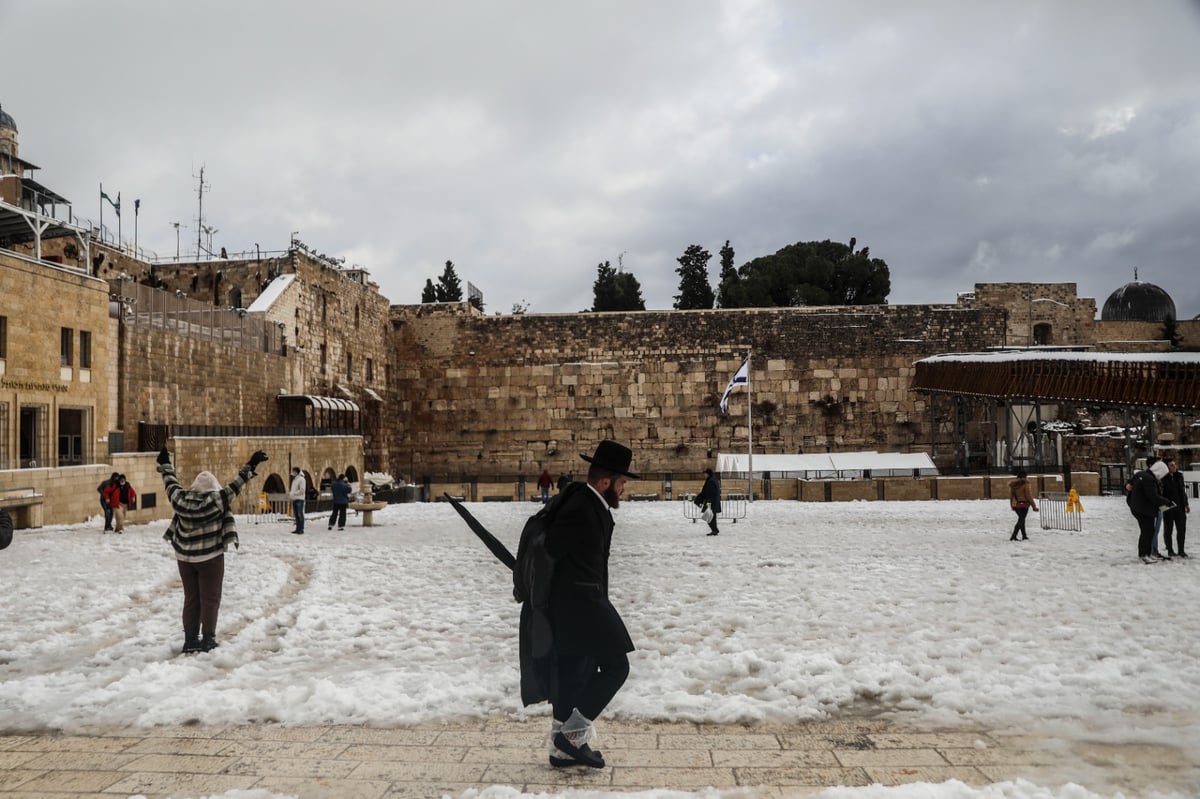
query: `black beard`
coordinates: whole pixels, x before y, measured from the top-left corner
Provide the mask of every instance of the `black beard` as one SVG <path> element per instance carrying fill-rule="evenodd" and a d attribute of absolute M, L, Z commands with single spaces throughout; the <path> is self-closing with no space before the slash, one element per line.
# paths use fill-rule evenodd
<path fill-rule="evenodd" d="M 604 491 L 603 495 L 608 505 L 613 509 L 619 508 L 620 500 L 620 496 L 611 483 Z"/>

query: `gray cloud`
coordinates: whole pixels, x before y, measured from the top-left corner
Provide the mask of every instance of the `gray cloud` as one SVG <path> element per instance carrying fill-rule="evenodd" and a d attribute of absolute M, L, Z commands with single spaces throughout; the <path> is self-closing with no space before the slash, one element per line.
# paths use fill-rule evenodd
<path fill-rule="evenodd" d="M 669 308 L 677 291 L 676 258 L 693 242 L 714 254 L 730 239 L 739 264 L 798 240 L 856 237 L 892 269 L 892 303 L 947 302 L 979 281 L 1070 280 L 1099 303 L 1134 274 L 1168 289 L 1184 318 L 1200 314 L 1200 286 L 1193 276 L 1200 188 L 1200 91 L 1189 70 L 1200 20 L 1195 3 L 845 3 L 822 5 L 769 0 L 616 2 L 313 3 L 308 0 L 197 4 L 61 1 L 0 4 L 7 70 L 0 101 L 21 127 L 22 156 L 41 166 L 41 180 L 72 199 L 79 215 L 98 216 L 98 185 L 143 200 L 138 243 L 173 257 L 176 221 L 183 222 L 182 248 L 195 247 L 196 174 L 206 167 L 205 220 L 229 251 L 282 249 L 295 229 L 310 246 L 367 268 L 390 300 L 411 303 L 448 258 L 484 293 L 489 311 L 506 312 L 519 301 L 539 312 L 572 312 L 590 305 L 596 263 L 620 261 L 639 278 L 649 307 Z"/>

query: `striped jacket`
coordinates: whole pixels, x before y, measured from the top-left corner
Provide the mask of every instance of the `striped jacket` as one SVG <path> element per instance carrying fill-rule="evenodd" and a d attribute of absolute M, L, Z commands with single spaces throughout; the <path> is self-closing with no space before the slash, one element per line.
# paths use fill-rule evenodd
<path fill-rule="evenodd" d="M 163 538 L 170 541 L 175 550 L 177 560 L 189 562 L 202 562 L 220 556 L 230 543 L 237 549 L 239 543 L 231 502 L 254 473 L 248 465 L 243 466 L 234 480 L 218 492 L 204 492 L 187 490 L 179 483 L 172 463 L 158 465 L 158 471 L 162 474 L 169 503 L 175 513 Z"/>

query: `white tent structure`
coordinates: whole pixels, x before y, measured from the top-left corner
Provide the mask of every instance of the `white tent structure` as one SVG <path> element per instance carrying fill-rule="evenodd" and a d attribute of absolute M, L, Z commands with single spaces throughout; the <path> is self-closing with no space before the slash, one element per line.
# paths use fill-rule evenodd
<path fill-rule="evenodd" d="M 936 476 L 939 472 L 927 453 L 881 453 L 873 451 L 801 454 L 754 454 L 753 467 L 755 475 L 766 473 L 772 478 L 794 478 L 810 480 L 855 479 L 882 477 L 899 477 Z M 748 454 L 719 454 L 715 470 L 723 475 L 746 477 L 750 467 Z"/>

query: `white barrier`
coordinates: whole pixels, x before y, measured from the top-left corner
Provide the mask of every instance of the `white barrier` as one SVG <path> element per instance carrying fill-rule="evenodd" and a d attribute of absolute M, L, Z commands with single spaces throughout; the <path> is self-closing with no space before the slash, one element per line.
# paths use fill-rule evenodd
<path fill-rule="evenodd" d="M 277 494 L 259 493 L 256 510 L 249 515 L 249 520 L 252 524 L 271 523 L 277 523 L 290 520 L 290 497 L 286 494 Z"/>
<path fill-rule="evenodd" d="M 722 509 L 716 519 L 721 520 L 726 520 L 736 524 L 737 520 L 746 517 L 747 509 L 747 500 L 745 494 L 728 494 L 723 496 L 721 501 Z M 702 508 L 694 504 L 695 494 L 682 494 L 681 498 L 685 517 L 695 523 L 700 517 Z"/>
<path fill-rule="evenodd" d="M 1056 492 L 1042 492 L 1039 497 L 1038 503 L 1039 509 L 1038 515 L 1041 529 L 1046 530 L 1052 529 L 1078 532 L 1082 530 L 1082 505 L 1077 496 L 1072 502 L 1068 493 Z"/>

